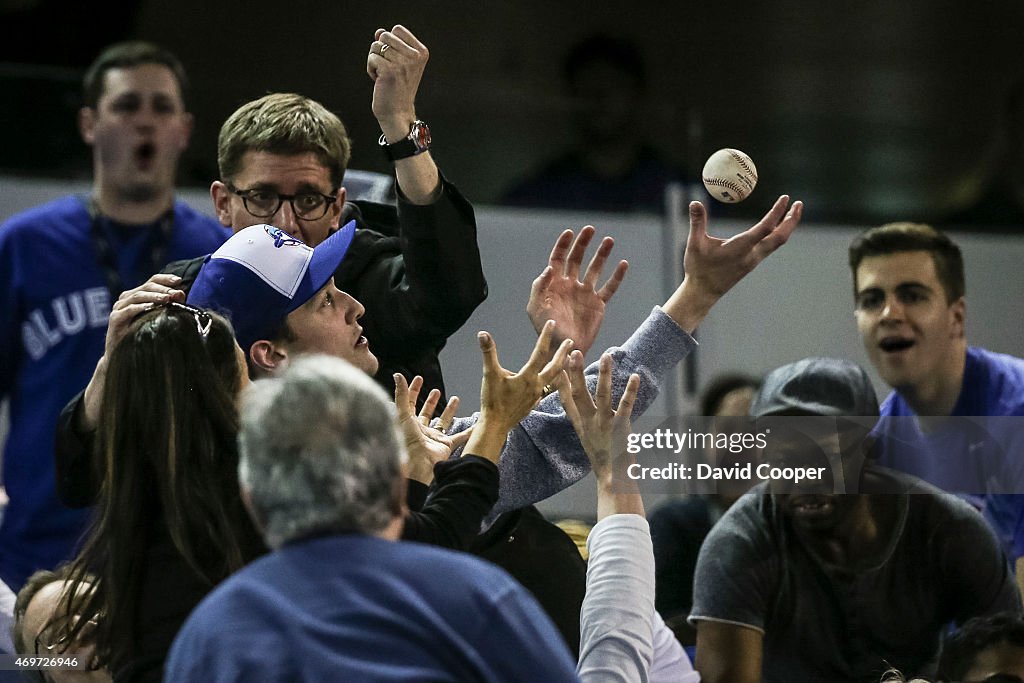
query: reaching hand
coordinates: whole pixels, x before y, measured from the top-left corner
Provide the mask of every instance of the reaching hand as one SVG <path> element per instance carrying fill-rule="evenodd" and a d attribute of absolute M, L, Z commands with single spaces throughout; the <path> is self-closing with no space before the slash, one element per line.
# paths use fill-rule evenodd
<path fill-rule="evenodd" d="M 428 484 L 433 480 L 433 465 L 448 458 L 455 449 L 463 445 L 468 439 L 471 433 L 465 432 L 453 437 L 447 436 L 442 430 L 427 426 L 441 394 L 436 388 L 430 392 L 418 416 L 416 414 L 416 402 L 423 385 L 423 378 L 417 375 L 409 384 L 401 374 L 397 373 L 394 376 L 398 423 L 404 438 L 409 457 L 409 478 Z M 459 399 L 453 396 L 447 405 L 441 417 L 441 424 L 450 423 L 458 406 Z"/>
<path fill-rule="evenodd" d="M 429 55 L 426 46 L 418 40 L 414 34 L 402 25 L 395 25 L 391 31 L 381 28 L 377 29 L 367 59 L 367 73 L 374 82 L 372 110 L 389 142 L 394 143 L 409 133 L 409 127 L 415 119 L 415 98 Z"/>
<path fill-rule="evenodd" d="M 174 301 L 184 304 L 186 297 L 185 292 L 176 288 L 182 282 L 180 277 L 165 273 L 157 273 L 136 288 L 122 292 L 113 305 L 109 318 L 105 342 L 104 354 L 108 357 L 127 332 L 132 322 L 141 314 L 154 307 Z"/>
<path fill-rule="evenodd" d="M 585 355 L 594 343 L 603 321 L 606 305 L 618 289 L 628 268 L 628 261 L 621 260 L 601 288 L 597 287 L 604 265 L 614 246 L 612 237 L 604 237 L 580 281 L 579 276 L 583 256 L 595 233 L 593 226 L 585 226 L 573 240 L 573 230 L 565 230 L 556 241 L 549 258 L 549 264 L 533 282 L 527 308 L 531 322 L 538 333 L 545 322 L 552 319 L 556 322 L 555 341 L 572 338 L 575 348 Z"/>
<path fill-rule="evenodd" d="M 573 352 L 569 358 L 568 385 L 563 384 L 559 389 L 564 408 L 577 433 L 591 463 L 592 468 L 599 481 L 605 481 L 612 476 L 615 458 L 626 453 L 627 438 L 631 428 L 631 415 L 640 384 L 640 377 L 636 374 L 631 375 L 616 408 L 611 407 L 613 363 L 611 355 L 606 353 L 601 356 L 595 401 L 588 390 L 584 373 L 582 353 Z"/>
<path fill-rule="evenodd" d="M 689 204 L 690 229 L 684 256 L 684 281 L 666 303 L 664 309 L 686 332 L 692 332 L 719 299 L 769 255 L 785 243 L 799 223 L 802 215 L 803 203 L 798 201 L 789 206 L 789 196 L 782 195 L 762 220 L 747 230 L 726 240 L 709 236 L 707 229 L 707 211 L 699 201 Z"/>
<path fill-rule="evenodd" d="M 788 212 L 789 196 L 783 195 L 775 203 L 762 220 L 747 230 L 727 240 L 711 237 L 707 231 L 707 209 L 699 202 L 691 202 L 690 207 L 690 229 L 684 259 L 684 269 L 687 277 L 696 280 L 711 294 L 721 297 L 771 253 L 783 245 L 799 223 L 803 207 L 802 202 L 795 202 Z"/>
<path fill-rule="evenodd" d="M 483 358 L 483 377 L 481 385 L 481 414 L 472 436 L 466 446 L 465 452 L 497 461 L 509 431 L 523 419 L 546 393 L 546 389 L 563 375 L 562 365 L 572 347 L 572 340 L 567 339 L 561 342 L 553 357 L 545 363 L 549 355 L 548 349 L 555 327 L 554 321 L 548 321 L 543 327 L 529 359 L 517 374 L 500 366 L 496 344 L 488 332 L 478 332 L 478 338 Z"/>

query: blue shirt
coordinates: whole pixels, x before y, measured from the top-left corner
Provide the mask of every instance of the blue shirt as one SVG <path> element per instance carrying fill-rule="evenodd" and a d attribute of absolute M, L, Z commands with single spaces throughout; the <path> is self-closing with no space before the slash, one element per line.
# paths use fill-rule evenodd
<path fill-rule="evenodd" d="M 968 347 L 961 390 L 951 415 L 955 419 L 942 422 L 926 433 L 919 428 L 916 414 L 897 392 L 892 392 L 883 403 L 880 411 L 883 418 L 878 429 L 884 436 L 881 442 L 880 463 L 919 477 L 945 490 L 962 494 L 980 508 L 1013 560 L 1024 555 L 1024 494 L 1024 458 L 1024 422 L 1014 419 L 1024 415 L 1024 360 L 976 347 Z"/>
<path fill-rule="evenodd" d="M 393 542 L 371 536 L 341 535 L 295 541 L 243 568 L 208 595 L 193 612 L 174 641 L 165 669 L 165 680 L 222 683 L 233 681 L 434 681 L 471 682 L 576 681 L 575 665 L 560 635 L 532 597 L 503 570 L 471 556 L 411 542 Z"/>
<path fill-rule="evenodd" d="M 69 558 L 88 521 L 89 510 L 71 510 L 60 503 L 55 492 L 54 431 L 60 411 L 71 398 L 85 387 L 103 351 L 107 322 L 112 303 L 104 270 L 98 263 L 91 231 L 92 221 L 83 197 L 68 196 L 15 215 L 0 226 L 0 363 L 0 399 L 10 398 L 10 428 L 3 454 L 3 482 L 10 500 L 0 527 L 0 577 L 16 591 L 35 569 L 50 568 Z M 125 289 L 136 287 L 165 264 L 152 264 L 154 241 L 163 234 L 160 222 L 137 226 L 118 225 L 101 218 L 101 226 L 116 257 L 118 273 Z M 231 233 L 213 219 L 177 201 L 174 208 L 174 226 L 163 254 L 166 261 L 194 257 L 213 252 Z"/>

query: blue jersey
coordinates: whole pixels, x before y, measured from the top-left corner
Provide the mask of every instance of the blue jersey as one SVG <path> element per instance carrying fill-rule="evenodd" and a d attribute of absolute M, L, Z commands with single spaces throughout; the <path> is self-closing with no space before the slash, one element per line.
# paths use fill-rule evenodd
<path fill-rule="evenodd" d="M 924 432 L 919 428 L 915 413 L 897 392 L 892 392 L 882 404 L 880 430 L 885 435 L 881 442 L 880 460 L 882 464 L 919 477 L 946 490 L 962 494 L 980 508 L 1013 560 L 1024 555 L 1024 489 L 1024 421 L 1016 419 L 1024 415 L 1024 359 L 969 346 L 960 394 L 950 417 Z"/>
<path fill-rule="evenodd" d="M 16 591 L 34 570 L 51 567 L 70 557 L 87 524 L 89 511 L 68 509 L 58 501 L 55 490 L 54 429 L 61 410 L 71 398 L 85 387 L 103 351 L 108 316 L 112 305 L 107 268 L 101 266 L 92 232 L 93 221 L 85 198 L 68 196 L 18 214 L 0 226 L 0 396 L 10 400 L 10 428 L 3 454 L 3 482 L 10 500 L 0 525 L 0 577 Z M 169 237 L 165 237 L 164 220 L 141 226 L 120 225 L 106 219 L 97 220 L 115 260 L 117 273 L 124 289 L 135 288 L 165 264 L 152 262 L 157 255 L 165 262 L 211 253 L 230 236 L 230 230 L 179 201 L 175 204 Z M 158 240 L 166 242 L 163 248 L 155 248 Z"/>

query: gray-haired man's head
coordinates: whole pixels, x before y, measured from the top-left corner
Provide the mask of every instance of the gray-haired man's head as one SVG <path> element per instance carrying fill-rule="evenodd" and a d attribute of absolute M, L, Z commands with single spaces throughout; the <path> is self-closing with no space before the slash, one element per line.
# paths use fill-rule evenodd
<path fill-rule="evenodd" d="M 281 377 L 255 382 L 243 396 L 239 442 L 239 479 L 253 514 L 269 546 L 275 548 L 291 540 L 321 534 L 352 532 L 370 534 L 382 532 L 402 511 L 404 477 L 402 468 L 407 456 L 396 426 L 394 405 L 368 375 L 341 359 L 320 355 L 298 358 Z"/>

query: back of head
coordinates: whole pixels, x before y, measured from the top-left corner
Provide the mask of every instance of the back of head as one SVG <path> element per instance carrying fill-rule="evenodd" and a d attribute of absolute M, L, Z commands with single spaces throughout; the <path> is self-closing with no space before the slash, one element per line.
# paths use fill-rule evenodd
<path fill-rule="evenodd" d="M 710 381 L 702 393 L 700 399 L 700 416 L 710 416 L 727 415 L 731 410 L 731 406 L 726 405 L 726 400 L 732 394 L 741 390 L 748 390 L 752 395 L 759 387 L 762 381 L 749 375 L 735 373 L 718 375 Z M 743 415 L 747 415 L 747 410 L 744 410 Z"/>
<path fill-rule="evenodd" d="M 128 68 L 150 64 L 165 65 L 176 77 L 183 102 L 187 102 L 189 83 L 184 67 L 178 58 L 171 52 L 155 44 L 143 41 L 128 41 L 114 44 L 106 48 L 89 67 L 83 79 L 82 88 L 83 105 L 95 109 L 103 92 L 106 73 L 111 69 Z"/>
<path fill-rule="evenodd" d="M 67 580 L 68 572 L 68 565 L 63 565 L 54 571 L 48 570 L 39 570 L 33 573 L 18 592 L 15 600 L 12 630 L 12 638 L 16 654 L 34 654 L 34 635 L 27 632 L 26 615 L 30 604 L 42 588 L 54 582 Z"/>
<path fill-rule="evenodd" d="M 1024 618 L 1017 614 L 1008 613 L 972 618 L 945 640 L 937 672 L 937 680 L 953 682 L 963 680 L 971 670 L 979 654 L 988 649 L 1003 644 L 1017 648 L 1024 652 Z M 1014 673 L 1021 676 L 1020 671 L 1003 671 L 999 673 Z"/>
<path fill-rule="evenodd" d="M 396 427 L 394 405 L 370 377 L 345 361 L 328 356 L 312 355 L 297 359 L 280 377 L 256 382 L 244 393 L 239 440 L 239 482 L 248 495 L 251 510 L 269 546 L 276 548 L 292 540 L 320 534 L 339 533 L 378 534 L 402 511 L 401 476 L 406 454 Z"/>
<path fill-rule="evenodd" d="M 930 254 L 934 263 L 938 279 L 942 284 L 949 304 L 965 295 L 965 283 L 963 259 L 960 249 L 948 236 L 929 225 L 909 222 L 898 222 L 883 225 L 866 231 L 854 239 L 849 248 L 849 262 L 854 279 L 854 294 L 857 288 L 857 271 L 863 259 L 878 256 L 885 256 L 898 253 L 922 251 Z"/>
<path fill-rule="evenodd" d="M 226 120 L 220 131 L 218 141 L 218 163 L 221 180 L 230 183 L 241 171 L 243 158 L 247 152 L 264 152 L 277 155 L 290 156 L 312 153 L 329 172 L 334 191 L 340 188 L 351 154 L 351 144 L 345 126 L 337 116 L 315 101 L 297 94 L 285 93 L 273 93 L 243 105 Z"/>
<path fill-rule="evenodd" d="M 71 574 L 71 564 L 60 564 L 55 570 L 37 570 L 18 592 L 14 608 L 14 620 L 12 631 L 15 653 L 28 655 L 77 656 L 92 664 L 95 645 L 93 630 L 86 628 L 73 632 L 81 618 L 80 608 L 91 589 L 94 578 L 86 573 L 81 582 L 73 581 Z M 109 676 L 102 678 L 86 675 L 91 680 L 109 680 Z M 52 680 L 40 673 L 38 680 Z"/>

